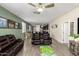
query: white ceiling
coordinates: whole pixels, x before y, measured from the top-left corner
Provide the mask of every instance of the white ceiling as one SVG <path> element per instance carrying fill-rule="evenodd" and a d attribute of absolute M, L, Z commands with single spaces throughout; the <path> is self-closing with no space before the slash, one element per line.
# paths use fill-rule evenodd
<path fill-rule="evenodd" d="M 33 23 L 37 23 L 35 24 L 41 23 L 45 24 L 43 23 L 49 23 L 50 22 L 61 15 L 62 15 L 70 11 L 74 8 L 78 7 L 79 5 L 79 4 L 75 3 L 57 3 L 56 2 L 55 7 L 50 8 L 46 9 L 40 14 L 35 14 L 32 12 L 36 10 L 36 8 L 26 3 L 1 3 L 0 5 L 8 10 L 21 18 L 28 22 Z"/>

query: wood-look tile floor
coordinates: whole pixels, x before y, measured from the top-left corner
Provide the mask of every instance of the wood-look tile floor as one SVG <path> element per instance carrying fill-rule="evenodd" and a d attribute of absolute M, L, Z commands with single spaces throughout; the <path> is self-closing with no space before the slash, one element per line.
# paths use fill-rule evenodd
<path fill-rule="evenodd" d="M 72 52 L 71 54 L 67 45 L 63 44 L 60 43 L 55 40 L 53 40 L 52 43 L 51 47 L 52 45 L 52 49 L 53 47 L 57 56 L 73 56 Z"/>
<path fill-rule="evenodd" d="M 31 39 L 26 39 L 24 42 L 24 46 L 22 50 L 16 55 L 19 56 L 40 56 L 39 47 L 39 46 L 32 45 L 31 43 Z"/>
<path fill-rule="evenodd" d="M 40 56 L 39 46 L 38 45 L 36 46 L 31 44 L 31 40 L 30 39 L 26 39 L 24 42 L 24 46 L 22 50 L 16 55 L 19 56 Z M 55 40 L 52 40 L 52 45 L 49 45 L 53 48 L 54 48 L 56 56 L 73 56 L 70 52 L 68 48 L 68 47 L 63 44 L 60 43 Z"/>

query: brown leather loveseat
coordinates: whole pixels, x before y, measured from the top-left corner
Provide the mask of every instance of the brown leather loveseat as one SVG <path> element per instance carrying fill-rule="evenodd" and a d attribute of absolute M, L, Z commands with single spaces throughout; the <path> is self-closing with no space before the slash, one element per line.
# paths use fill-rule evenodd
<path fill-rule="evenodd" d="M 0 36 L 0 56 L 14 56 L 22 49 L 24 42 L 22 39 L 15 39 L 17 38 L 13 35 L 3 35 L 5 36 Z"/>
<path fill-rule="evenodd" d="M 32 38 L 32 44 L 35 45 L 48 45 L 52 44 L 52 39 L 49 34 L 48 32 L 39 33 L 41 32 L 38 33 L 38 32 L 35 33 L 33 33 Z"/>

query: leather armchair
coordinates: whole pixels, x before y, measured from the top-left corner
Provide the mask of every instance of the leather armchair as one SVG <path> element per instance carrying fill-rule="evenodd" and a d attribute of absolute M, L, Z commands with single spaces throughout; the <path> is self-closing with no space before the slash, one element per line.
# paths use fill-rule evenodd
<path fill-rule="evenodd" d="M 32 44 L 39 45 L 40 44 L 39 33 L 35 32 L 37 33 L 33 33 L 32 40 Z"/>

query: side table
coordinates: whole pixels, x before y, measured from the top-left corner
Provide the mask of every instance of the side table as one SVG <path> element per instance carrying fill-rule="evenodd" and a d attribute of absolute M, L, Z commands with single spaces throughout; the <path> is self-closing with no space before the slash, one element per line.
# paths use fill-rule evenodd
<path fill-rule="evenodd" d="M 77 56 L 79 55 L 79 41 L 70 40 L 69 43 L 69 49 L 71 53 Z"/>

